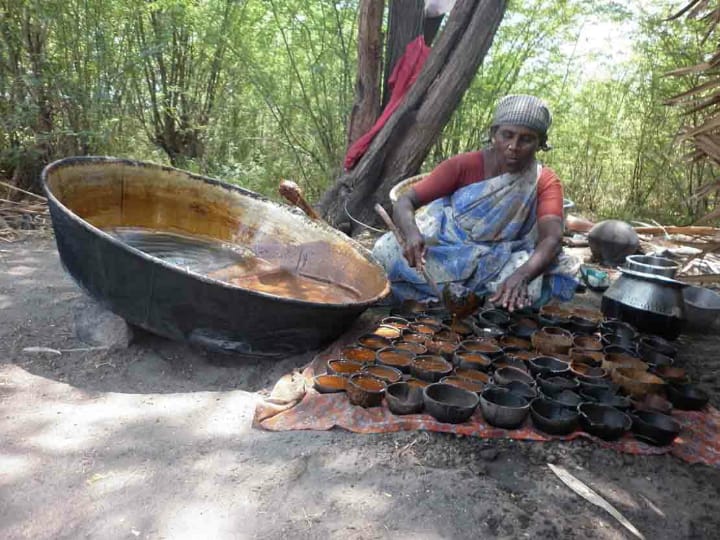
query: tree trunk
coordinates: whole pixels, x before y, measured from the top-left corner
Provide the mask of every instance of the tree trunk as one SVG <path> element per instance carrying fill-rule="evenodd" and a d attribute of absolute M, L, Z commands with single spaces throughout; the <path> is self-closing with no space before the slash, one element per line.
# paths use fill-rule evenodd
<path fill-rule="evenodd" d="M 385 0 L 361 0 L 359 12 L 358 47 L 358 73 L 355 86 L 356 90 L 355 101 L 351 112 L 348 129 L 348 147 L 363 134 L 370 129 L 380 114 L 380 76 L 382 60 L 382 24 Z"/>
<path fill-rule="evenodd" d="M 373 207 L 377 201 L 385 206 L 389 204 L 388 193 L 393 186 L 403 179 L 416 174 L 432 146 L 459 103 L 489 48 L 507 7 L 507 0 L 459 0 L 451 13 L 446 26 L 439 37 L 418 78 L 402 103 L 374 139 L 367 152 L 353 169 L 341 176 L 323 196 L 319 206 L 325 218 L 332 224 L 350 234 L 359 232 L 346 213 L 366 223 L 376 223 Z"/>
<path fill-rule="evenodd" d="M 382 106 L 387 105 L 391 93 L 388 85 L 388 81 L 398 59 L 403 55 L 407 45 L 423 32 L 424 0 L 390 0 L 389 9 L 389 25 L 385 59 L 385 67 L 383 81 L 383 91 Z"/>

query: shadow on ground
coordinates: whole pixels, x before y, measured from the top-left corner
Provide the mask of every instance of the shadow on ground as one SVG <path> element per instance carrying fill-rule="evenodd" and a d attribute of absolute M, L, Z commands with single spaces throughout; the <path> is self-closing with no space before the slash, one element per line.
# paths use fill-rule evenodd
<path fill-rule="evenodd" d="M 0 465 L 0 538 L 480 538 L 630 538 L 629 534 L 610 516 L 572 493 L 548 469 L 547 462 L 560 464 L 614 504 L 648 538 L 715 538 L 720 524 L 720 471 L 703 466 L 685 464 L 670 456 L 623 456 L 586 441 L 546 444 L 464 438 L 443 434 L 414 432 L 379 435 L 355 435 L 340 431 L 269 433 L 251 429 L 250 422 L 257 397 L 253 391 L 271 384 L 283 373 L 306 362 L 302 356 L 269 366 L 256 360 L 236 367 L 228 359 L 147 335 L 125 350 L 71 353 L 55 356 L 22 354 L 27 346 L 62 348 L 81 347 L 72 333 L 72 312 L 86 300 L 60 268 L 52 241 L 32 241 L 0 249 Z M 683 337 L 681 359 L 713 389 L 717 389 L 718 337 L 712 335 L 695 342 Z"/>
<path fill-rule="evenodd" d="M 91 395 L 13 368 L 3 370 L 3 377 L 16 380 L 16 393 L 2 398 L 2 489 L 4 505 L 0 511 L 0 535 L 4 538 L 246 538 L 391 537 L 436 538 L 519 537 L 542 538 L 626 538 L 618 523 L 568 491 L 545 466 L 548 461 L 560 464 L 600 492 L 650 538 L 713 538 L 720 523 L 717 512 L 720 472 L 703 467 L 687 466 L 670 457 L 640 458 L 620 455 L 587 443 L 544 445 L 482 440 L 416 432 L 391 435 L 360 436 L 337 432 L 268 433 L 249 430 L 254 397 L 242 391 L 149 395 L 116 394 Z M 43 400 L 27 399 L 40 394 Z"/>
<path fill-rule="evenodd" d="M 284 374 L 307 364 L 312 358 L 312 352 L 277 360 L 272 360 L 208 351 L 135 329 L 133 341 L 128 347 L 109 350 L 96 350 L 76 337 L 75 321 L 83 311 L 96 307 L 62 269 L 52 239 L 29 244 L 14 245 L 0 252 L 0 312 L 3 322 L 0 332 L 0 362 L 15 363 L 32 373 L 90 391 L 105 392 L 154 393 L 191 392 L 210 390 L 221 391 L 236 389 L 256 391 L 270 386 Z M 58 356 L 51 353 L 23 353 L 27 347 L 40 347 L 71 351 Z"/>

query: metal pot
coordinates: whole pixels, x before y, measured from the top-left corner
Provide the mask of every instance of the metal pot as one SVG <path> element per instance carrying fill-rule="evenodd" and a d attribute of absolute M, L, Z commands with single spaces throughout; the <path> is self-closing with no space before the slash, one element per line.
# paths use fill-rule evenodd
<path fill-rule="evenodd" d="M 671 278 L 675 277 L 680 265 L 671 259 L 652 255 L 631 255 L 626 257 L 625 267 L 635 271 L 649 274 L 660 275 Z"/>
<path fill-rule="evenodd" d="M 639 238 L 632 226 L 625 222 L 617 220 L 608 220 L 595 224 L 588 234 L 588 242 L 594 259 L 606 265 L 611 266 L 622 264 L 626 256 L 636 253 L 639 247 Z"/>
<path fill-rule="evenodd" d="M 688 326 L 698 332 L 705 331 L 711 327 L 720 314 L 720 295 L 712 290 L 701 287 L 696 287 L 688 287 L 683 291 L 684 295 L 688 321 Z"/>
<path fill-rule="evenodd" d="M 608 289 L 603 295 L 601 309 L 606 316 L 620 319 L 632 325 L 642 332 L 657 334 L 670 339 L 675 339 L 683 329 L 686 320 L 683 290 L 686 284 L 667 277 L 620 268 L 621 275 Z"/>

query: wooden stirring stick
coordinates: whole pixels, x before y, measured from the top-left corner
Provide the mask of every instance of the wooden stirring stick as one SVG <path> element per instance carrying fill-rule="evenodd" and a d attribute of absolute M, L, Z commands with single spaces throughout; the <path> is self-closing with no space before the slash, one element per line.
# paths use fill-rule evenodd
<path fill-rule="evenodd" d="M 298 184 L 289 180 L 282 180 L 279 185 L 278 192 L 284 198 L 291 204 L 299 208 L 310 218 L 316 220 L 321 220 L 320 217 L 310 204 L 306 201 Z"/>
<path fill-rule="evenodd" d="M 400 246 L 404 248 L 405 244 L 404 239 L 400 231 L 394 223 L 391 218 L 385 210 L 380 204 L 376 204 L 374 208 L 386 225 L 393 233 Z M 425 278 L 428 284 L 440 302 L 444 302 L 443 296 L 436 282 L 432 278 L 422 262 L 418 267 L 418 268 Z"/>

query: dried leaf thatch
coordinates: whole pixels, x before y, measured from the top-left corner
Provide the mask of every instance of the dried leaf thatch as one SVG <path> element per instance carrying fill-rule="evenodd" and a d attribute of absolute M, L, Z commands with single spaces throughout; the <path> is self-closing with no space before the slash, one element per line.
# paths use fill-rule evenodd
<path fill-rule="evenodd" d="M 0 241 L 11 242 L 16 240 L 31 231 L 47 231 L 50 227 L 50 218 L 45 198 L 7 183 L 0 181 Z M 19 193 L 26 198 L 20 201 L 10 200 L 9 192 Z M 8 194 L 3 196 L 3 191 Z"/>
<path fill-rule="evenodd" d="M 693 161 L 708 160 L 716 166 L 720 166 L 720 94 L 717 90 L 720 84 L 720 42 L 710 59 L 697 65 L 679 68 L 665 74 L 669 76 L 681 76 L 691 74 L 699 75 L 701 79 L 699 84 L 667 100 L 666 104 L 682 107 L 687 116 L 696 115 L 699 119 L 696 125 L 685 127 L 680 135 L 680 140 L 690 142 L 695 149 L 687 157 Z M 707 25 L 704 41 L 714 34 L 720 23 L 720 2 L 705 0 L 690 0 L 680 10 L 667 20 L 673 20 L 684 17 L 701 21 Z M 720 182 L 714 181 L 699 188 L 694 195 L 695 198 L 708 198 L 718 191 Z M 699 222 L 708 222 L 720 217 L 720 206 L 700 218 Z"/>

